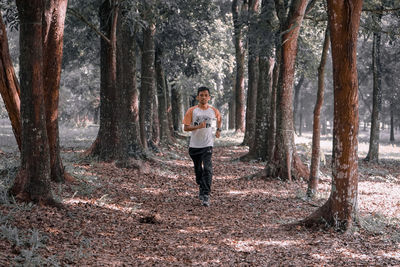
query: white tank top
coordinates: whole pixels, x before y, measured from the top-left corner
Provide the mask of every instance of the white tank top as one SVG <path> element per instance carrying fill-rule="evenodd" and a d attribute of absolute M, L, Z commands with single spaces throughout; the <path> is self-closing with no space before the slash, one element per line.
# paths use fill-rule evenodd
<path fill-rule="evenodd" d="M 213 146 L 214 142 L 216 126 L 216 121 L 220 119 L 220 114 L 218 110 L 211 106 L 209 104 L 207 109 L 202 109 L 198 106 L 195 106 L 188 109 L 183 120 L 183 124 L 195 126 L 199 124 L 204 121 L 206 122 L 206 128 L 196 129 L 198 130 L 191 131 L 191 135 L 189 147 L 196 148 L 201 148 L 206 147 Z"/>

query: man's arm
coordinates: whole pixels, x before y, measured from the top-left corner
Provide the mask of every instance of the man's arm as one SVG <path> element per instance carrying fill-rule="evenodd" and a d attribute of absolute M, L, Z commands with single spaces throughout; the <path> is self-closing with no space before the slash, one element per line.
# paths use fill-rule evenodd
<path fill-rule="evenodd" d="M 204 122 L 202 122 L 198 125 L 197 126 L 191 125 L 184 125 L 184 131 L 193 131 L 198 129 L 205 128 L 206 126 L 206 122 L 202 121 Z"/>
<path fill-rule="evenodd" d="M 220 116 L 217 120 L 217 127 L 216 134 L 216 138 L 219 138 L 220 136 L 221 129 L 222 125 L 222 120 Z"/>

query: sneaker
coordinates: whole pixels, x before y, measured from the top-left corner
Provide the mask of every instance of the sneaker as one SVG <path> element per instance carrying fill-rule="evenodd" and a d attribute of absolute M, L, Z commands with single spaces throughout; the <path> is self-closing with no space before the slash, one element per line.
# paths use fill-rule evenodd
<path fill-rule="evenodd" d="M 203 201 L 204 197 L 204 195 L 200 194 L 199 193 L 198 197 L 200 201 Z"/>
<path fill-rule="evenodd" d="M 210 206 L 209 197 L 208 195 L 204 195 L 202 201 L 202 205 L 207 207 Z"/>

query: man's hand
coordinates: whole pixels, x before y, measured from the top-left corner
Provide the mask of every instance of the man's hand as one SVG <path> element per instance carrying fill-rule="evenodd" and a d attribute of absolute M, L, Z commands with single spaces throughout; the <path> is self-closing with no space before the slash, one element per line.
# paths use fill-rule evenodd
<path fill-rule="evenodd" d="M 198 129 L 205 128 L 206 128 L 206 122 L 205 121 L 201 122 L 198 126 Z"/>
<path fill-rule="evenodd" d="M 220 138 L 220 131 L 218 129 L 216 132 L 216 138 Z"/>

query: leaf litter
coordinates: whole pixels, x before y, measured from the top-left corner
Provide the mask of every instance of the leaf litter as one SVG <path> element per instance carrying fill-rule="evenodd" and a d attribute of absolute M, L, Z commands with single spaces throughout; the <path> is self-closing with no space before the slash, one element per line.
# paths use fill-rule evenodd
<path fill-rule="evenodd" d="M 305 199 L 307 181 L 284 182 L 277 180 L 265 180 L 254 174 L 263 170 L 265 162 L 242 162 L 237 160 L 248 152 L 248 148 L 240 145 L 242 137 L 228 132 L 217 142 L 213 155 L 214 172 L 210 207 L 201 206 L 194 177 L 193 167 L 184 144 L 178 144 L 172 149 L 162 149 L 139 169 L 119 168 L 114 163 L 94 162 L 83 159 L 79 156 L 95 137 L 95 132 L 91 129 L 91 135 L 86 137 L 87 143 L 74 147 L 73 137 L 68 135 L 68 142 L 63 145 L 63 158 L 68 172 L 76 178 L 76 183 L 53 184 L 53 192 L 64 204 L 66 209 L 62 210 L 30 204 L 16 203 L 11 199 L 0 203 L 0 265 L 63 266 L 261 266 L 276 265 L 309 266 L 400 265 L 400 233 L 399 229 L 400 207 L 399 195 L 400 189 L 399 160 L 384 159 L 378 165 L 360 161 L 359 202 L 359 225 L 353 228 L 351 234 L 343 234 L 327 229 L 288 228 L 286 225 L 303 219 L 324 203 L 329 194 L 331 174 L 328 155 L 326 159 L 327 163 L 321 169 L 321 179 L 317 198 L 312 201 Z M 11 175 L 18 159 L 18 153 L 5 149 L 0 160 L 3 165 L 12 161 L 11 167 L 2 169 L 1 190 L 5 190 Z"/>

